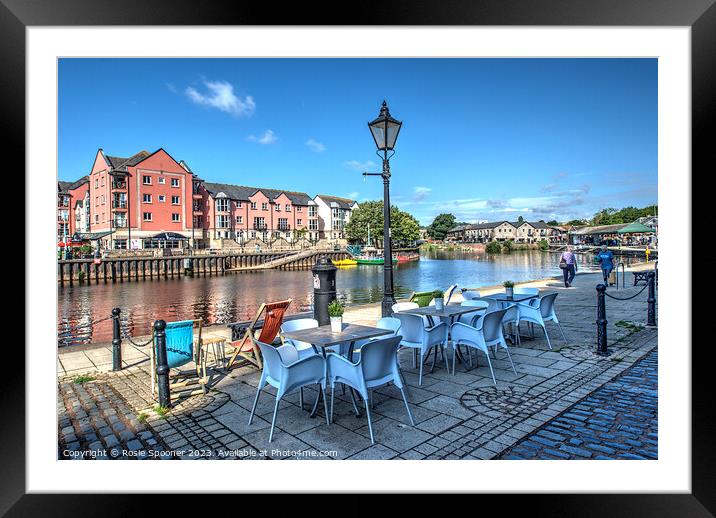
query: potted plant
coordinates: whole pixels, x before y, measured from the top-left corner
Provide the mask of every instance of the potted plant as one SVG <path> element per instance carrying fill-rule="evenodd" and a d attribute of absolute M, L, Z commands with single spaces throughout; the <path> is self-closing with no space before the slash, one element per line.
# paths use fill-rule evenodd
<path fill-rule="evenodd" d="M 435 302 L 435 308 L 441 311 L 444 307 L 444 300 L 443 298 L 444 294 L 442 290 L 435 290 L 432 294 L 433 298 Z"/>
<path fill-rule="evenodd" d="M 330 319 L 331 331 L 334 333 L 340 333 L 342 330 L 342 318 L 344 311 L 344 306 L 335 298 L 328 306 L 328 312 Z"/>
<path fill-rule="evenodd" d="M 513 297 L 514 282 L 510 281 L 505 281 L 503 285 L 505 288 L 506 297 L 511 298 Z"/>

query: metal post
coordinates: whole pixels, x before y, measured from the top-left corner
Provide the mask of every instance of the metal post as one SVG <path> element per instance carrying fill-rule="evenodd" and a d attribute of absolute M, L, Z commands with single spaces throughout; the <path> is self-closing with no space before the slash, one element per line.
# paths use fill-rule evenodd
<path fill-rule="evenodd" d="M 166 322 L 163 320 L 156 320 L 153 325 L 155 333 L 156 343 L 156 368 L 158 388 L 159 404 L 162 407 L 167 408 L 171 407 L 171 402 L 169 384 L 169 375 L 170 369 L 167 362 L 166 341 L 166 332 L 165 334 Z"/>
<path fill-rule="evenodd" d="M 122 369 L 122 357 L 121 344 L 122 344 L 120 328 L 120 316 L 121 310 L 117 307 L 112 310 L 113 324 L 112 356 L 113 371 L 118 371 Z"/>
<path fill-rule="evenodd" d="M 326 325 L 330 323 L 330 319 L 328 313 L 328 306 L 332 301 L 336 299 L 336 274 L 337 268 L 326 256 L 319 257 L 312 269 L 314 292 L 314 318 L 318 321 L 319 325 Z"/>
<path fill-rule="evenodd" d="M 393 273 L 392 252 L 390 222 L 390 203 L 389 190 L 390 170 L 386 150 L 383 162 L 383 170 L 382 175 L 384 187 L 384 205 L 383 209 L 384 215 L 384 228 L 383 232 L 384 246 L 384 293 L 382 303 L 382 317 L 388 317 L 392 315 L 392 307 L 395 303 L 393 287 Z"/>
<path fill-rule="evenodd" d="M 605 294 L 606 286 L 603 284 L 598 284 L 596 288 L 597 292 L 597 322 L 596 320 L 597 328 L 597 354 L 605 356 L 608 355 L 607 340 L 607 324 L 605 304 Z"/>
<path fill-rule="evenodd" d="M 656 326 L 656 311 L 655 306 L 656 302 L 655 291 L 655 272 L 652 271 L 647 273 L 648 293 L 647 304 L 648 302 L 647 317 L 647 326 Z"/>

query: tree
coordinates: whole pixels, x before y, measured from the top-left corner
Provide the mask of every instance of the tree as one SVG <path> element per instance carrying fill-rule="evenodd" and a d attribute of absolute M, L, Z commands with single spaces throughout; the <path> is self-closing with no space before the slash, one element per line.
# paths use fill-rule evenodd
<path fill-rule="evenodd" d="M 524 220 L 523 216 L 520 215 L 518 218 L 518 223 L 520 223 L 524 222 Z"/>
<path fill-rule="evenodd" d="M 361 242 L 370 245 L 383 242 L 383 201 L 367 201 L 359 204 L 358 208 L 353 211 L 349 221 L 345 228 L 345 233 L 349 240 Z M 391 236 L 392 244 L 396 246 L 408 245 L 420 238 L 420 226 L 417 220 L 411 215 L 391 205 Z M 368 234 L 369 227 L 371 243 L 367 242 Z"/>
<path fill-rule="evenodd" d="M 427 232 L 430 237 L 437 240 L 444 240 L 448 231 L 456 226 L 456 220 L 453 214 L 448 213 L 438 214 L 428 227 Z"/>
<path fill-rule="evenodd" d="M 555 220 L 551 220 L 547 222 L 547 225 L 552 226 L 559 226 L 559 222 Z"/>

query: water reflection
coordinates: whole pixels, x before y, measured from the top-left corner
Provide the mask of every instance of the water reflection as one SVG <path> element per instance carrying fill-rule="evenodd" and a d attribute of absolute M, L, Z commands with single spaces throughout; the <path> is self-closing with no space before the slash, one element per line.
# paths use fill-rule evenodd
<path fill-rule="evenodd" d="M 251 319 L 263 301 L 293 298 L 289 312 L 300 312 L 301 308 L 312 303 L 312 278 L 309 271 L 291 271 L 269 270 L 257 272 L 240 272 L 223 276 L 189 278 L 185 277 L 163 280 L 150 279 L 138 282 L 60 287 L 58 293 L 60 345 L 75 343 L 108 342 L 112 340 L 112 321 L 108 320 L 95 323 L 111 314 L 112 307 L 121 307 L 123 323 L 132 336 L 150 335 L 152 322 L 159 318 L 167 320 L 200 319 L 206 324 L 225 323 Z M 559 275 L 558 254 L 535 251 L 515 252 L 509 254 L 495 255 L 468 253 L 434 253 L 422 256 L 421 260 L 396 265 L 394 276 L 396 298 L 407 297 L 411 292 L 445 288 L 456 281 L 461 287 L 475 288 L 499 284 L 505 280 L 522 281 Z M 360 265 L 340 268 L 337 274 L 338 297 L 348 305 L 381 301 L 383 289 L 383 266 Z M 580 270 L 595 269 L 590 256 L 578 255 Z"/>

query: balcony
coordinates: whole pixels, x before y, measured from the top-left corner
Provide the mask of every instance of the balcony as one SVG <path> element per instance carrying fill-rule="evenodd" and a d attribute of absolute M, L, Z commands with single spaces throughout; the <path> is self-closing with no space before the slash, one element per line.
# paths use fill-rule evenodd
<path fill-rule="evenodd" d="M 114 228 L 119 228 L 119 229 L 123 228 L 127 228 L 127 223 L 128 223 L 126 219 L 116 219 L 112 221 L 113 227 Z"/>
<path fill-rule="evenodd" d="M 111 189 L 114 190 L 126 190 L 127 186 L 126 181 L 118 181 L 114 180 L 111 184 Z"/>
<path fill-rule="evenodd" d="M 113 200 L 112 204 L 112 208 L 119 209 L 127 209 L 127 201 L 125 200 Z"/>
<path fill-rule="evenodd" d="M 277 228 L 278 231 L 290 231 L 291 229 L 291 225 L 289 224 L 279 224 Z"/>
<path fill-rule="evenodd" d="M 253 228 L 255 230 L 261 231 L 265 231 L 269 228 L 268 227 L 265 223 L 254 223 Z"/>

